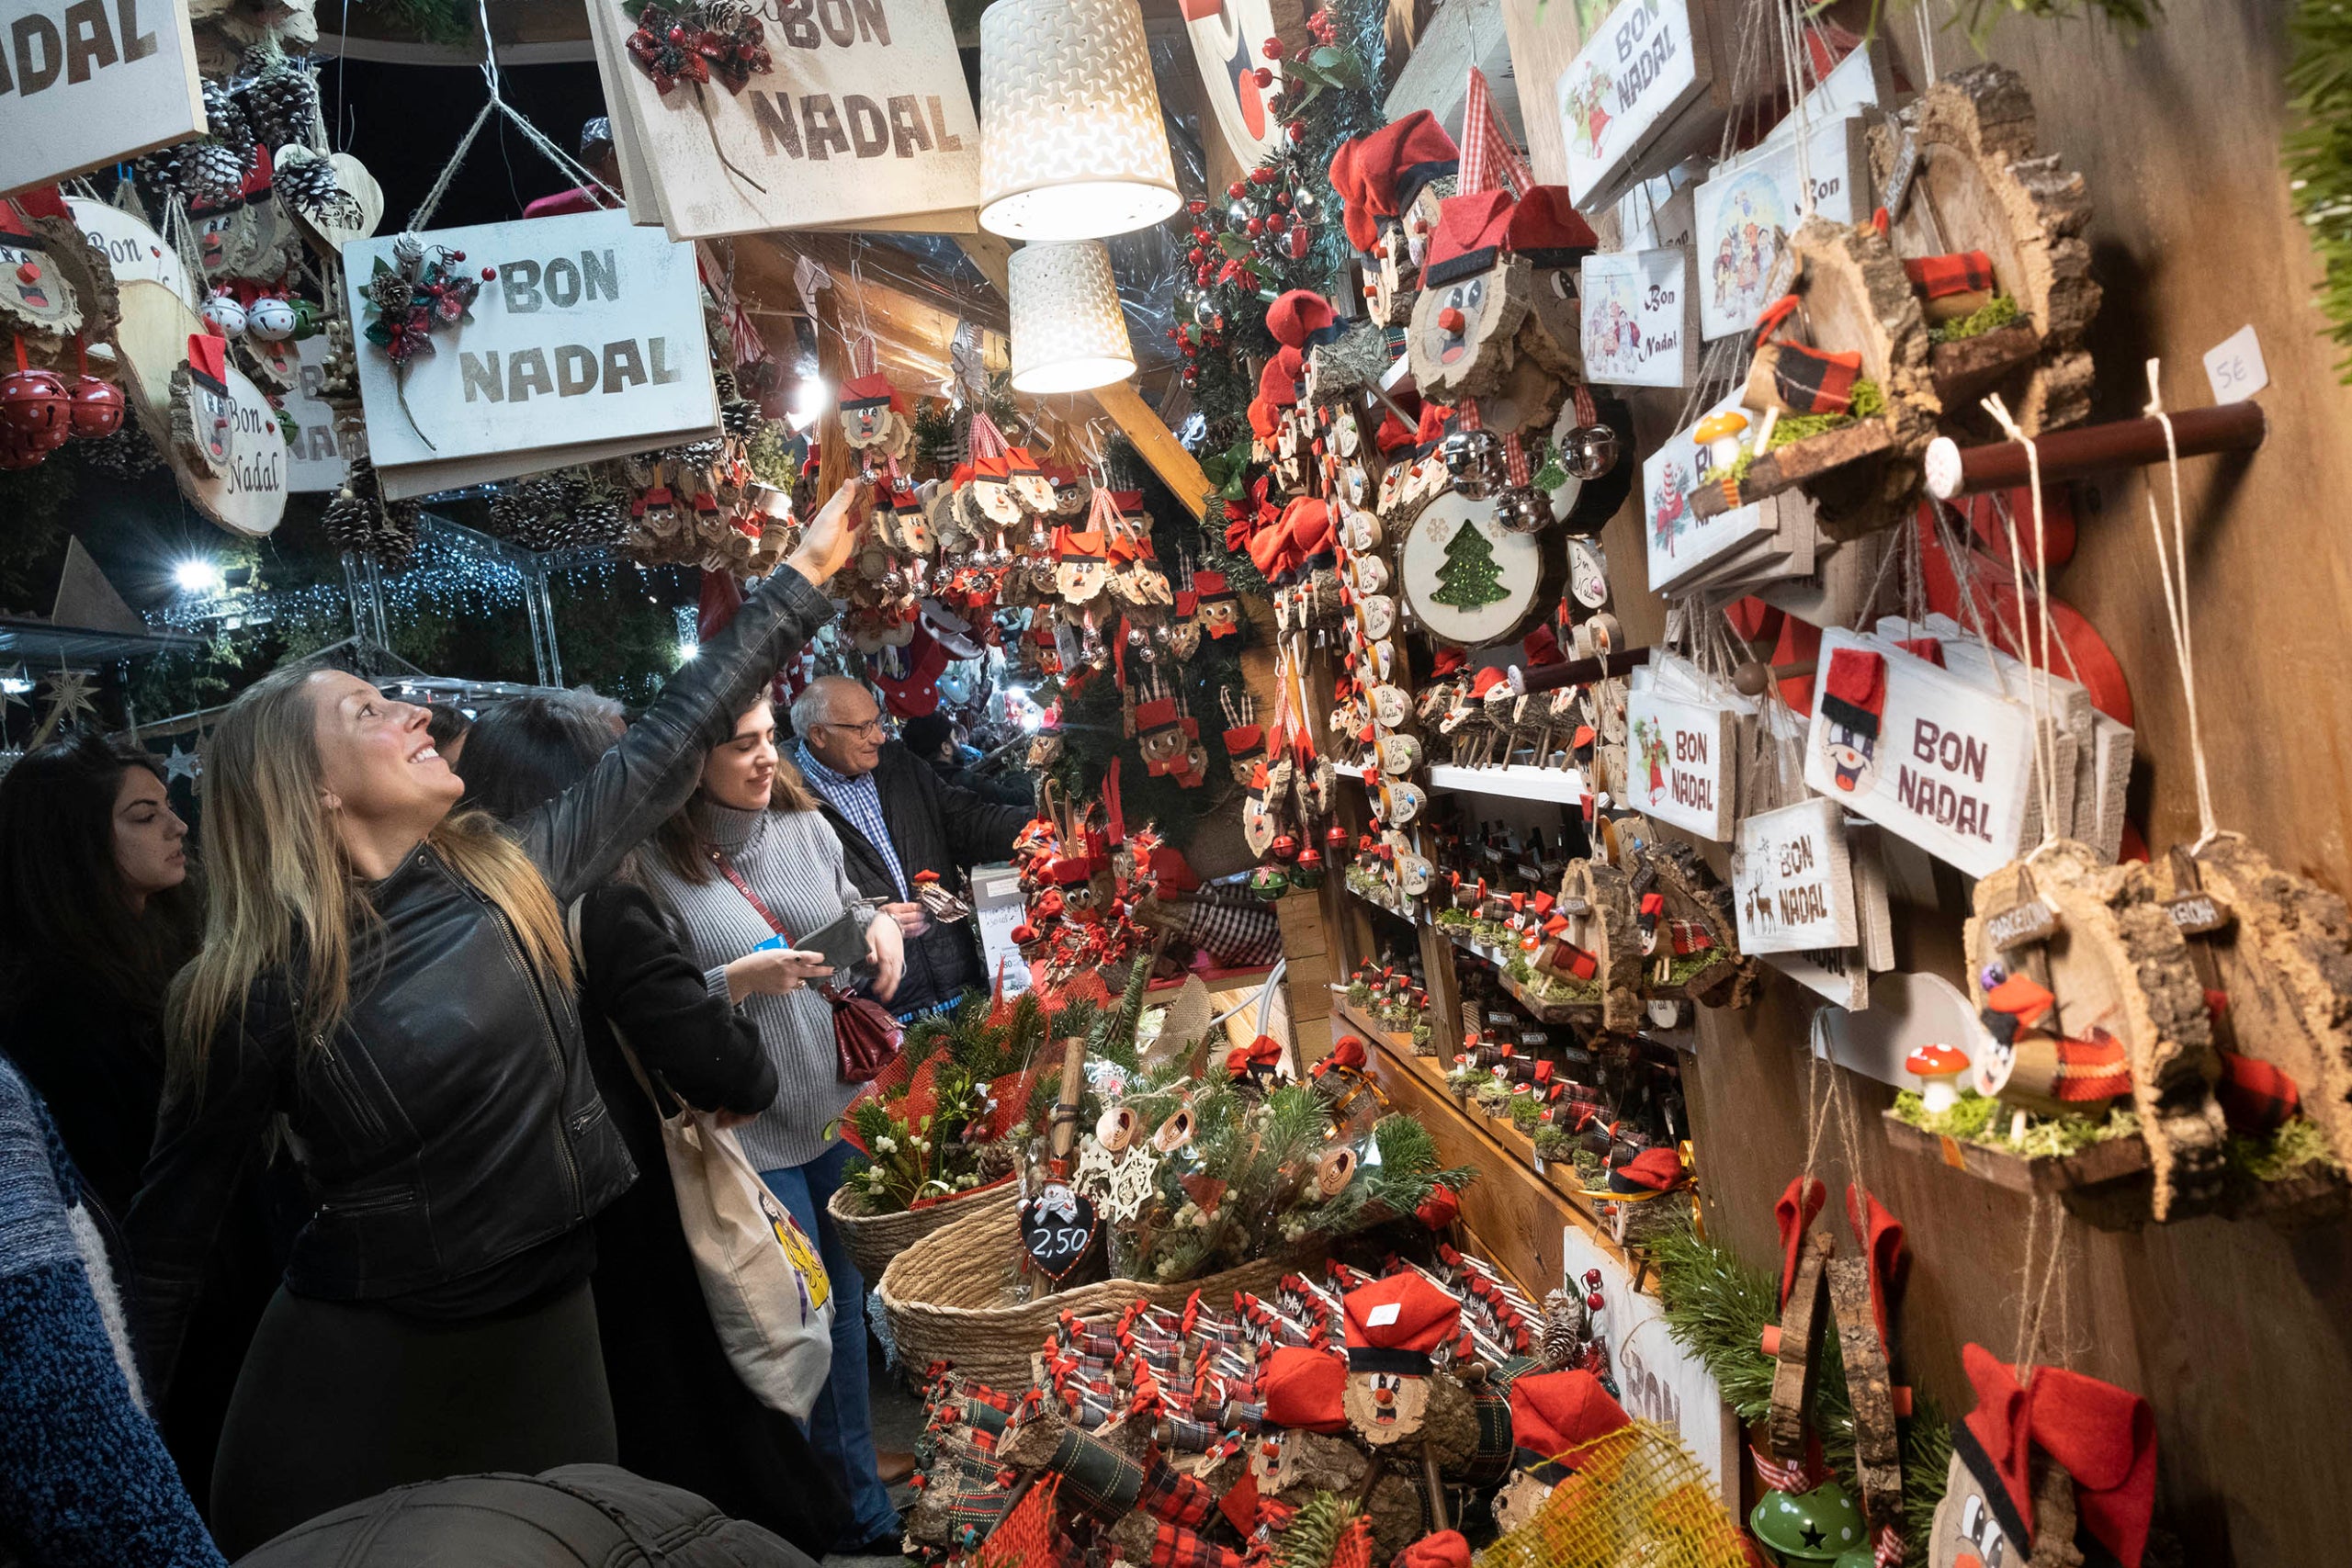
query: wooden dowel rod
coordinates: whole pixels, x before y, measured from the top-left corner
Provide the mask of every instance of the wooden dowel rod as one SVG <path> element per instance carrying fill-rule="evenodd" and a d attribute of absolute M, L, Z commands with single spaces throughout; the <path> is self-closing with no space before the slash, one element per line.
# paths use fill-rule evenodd
<path fill-rule="evenodd" d="M 2167 450 L 2163 423 L 2152 416 L 2056 432 L 2036 438 L 2035 448 L 2044 483 L 2114 468 L 2147 466 L 2165 461 Z M 2012 441 L 1963 448 L 1946 436 L 1932 442 L 1925 457 L 1925 476 L 1929 492 L 1940 500 L 2026 485 L 2030 479 L 2025 444 Z M 2185 457 L 2259 447 L 2267 433 L 2265 412 L 2255 401 L 2241 401 L 2177 412 L 2170 416 L 2178 455 Z"/>
<path fill-rule="evenodd" d="M 1528 694 L 1624 674 L 1648 662 L 1651 650 L 1645 647 L 1612 652 L 1603 657 L 1536 667 L 1531 670 L 1517 666 L 1510 667 L 1508 679 L 1514 694 Z"/>

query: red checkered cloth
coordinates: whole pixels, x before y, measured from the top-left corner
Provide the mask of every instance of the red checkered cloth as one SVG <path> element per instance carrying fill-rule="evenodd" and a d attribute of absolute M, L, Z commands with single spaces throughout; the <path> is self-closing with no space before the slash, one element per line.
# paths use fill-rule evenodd
<path fill-rule="evenodd" d="M 1202 1537 L 1196 1530 L 1161 1521 L 1157 1527 L 1148 1558 L 1150 1568 L 1243 1568 L 1242 1554 Z"/>
<path fill-rule="evenodd" d="M 1774 393 L 1792 411 L 1802 413 L 1845 412 L 1851 408 L 1853 387 L 1860 376 L 1861 361 L 1858 352 L 1832 353 L 1800 344 L 1782 343 L 1773 345 Z"/>
<path fill-rule="evenodd" d="M 1147 1452 L 1143 1464 L 1142 1487 L 1136 1505 L 1160 1521 L 1195 1530 L 1205 1529 L 1216 1512 L 1216 1497 L 1212 1489 L 1197 1478 L 1179 1471 L 1165 1461 L 1156 1448 Z M 1213 1435 L 1200 1445 L 1204 1450 Z"/>
<path fill-rule="evenodd" d="M 1469 69 L 1460 156 L 1458 195 L 1476 195 L 1501 183 L 1516 197 L 1523 197 L 1536 183 L 1531 169 L 1492 111 L 1487 85 L 1482 72 L 1474 66 Z"/>
<path fill-rule="evenodd" d="M 1057 1527 L 1055 1500 L 1059 1478 L 1043 1474 L 986 1538 L 991 1560 L 1024 1564 L 1043 1562 L 1057 1555 L 1059 1546 L 1070 1538 Z"/>
<path fill-rule="evenodd" d="M 2234 1052 L 2221 1052 L 2222 1073 L 2213 1091 L 2231 1130 L 2250 1134 L 2272 1132 L 2300 1112 L 2300 1088 L 2290 1077 L 2268 1062 Z"/>
<path fill-rule="evenodd" d="M 1994 270 L 1989 256 L 1980 250 L 1905 260 L 1903 264 L 1911 285 L 1930 299 L 1962 293 L 1991 291 L 1995 287 Z"/>

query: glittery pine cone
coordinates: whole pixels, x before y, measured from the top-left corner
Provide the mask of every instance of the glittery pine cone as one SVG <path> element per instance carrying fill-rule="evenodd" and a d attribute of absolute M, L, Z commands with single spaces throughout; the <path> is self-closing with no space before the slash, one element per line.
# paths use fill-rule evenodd
<path fill-rule="evenodd" d="M 256 144 L 253 125 L 225 83 L 209 79 L 202 82 L 202 96 L 209 135 L 242 158 L 249 158 Z"/>

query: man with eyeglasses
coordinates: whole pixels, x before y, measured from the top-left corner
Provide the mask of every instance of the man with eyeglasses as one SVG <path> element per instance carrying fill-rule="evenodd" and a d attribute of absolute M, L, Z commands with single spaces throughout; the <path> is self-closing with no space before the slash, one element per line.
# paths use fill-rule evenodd
<path fill-rule="evenodd" d="M 968 921 L 949 926 L 930 921 L 913 892 L 918 874 L 935 871 L 945 886 L 959 889 L 969 866 L 1008 858 L 1013 837 L 1031 814 L 1024 807 L 998 804 L 943 779 L 929 764 L 887 735 L 878 705 L 865 686 L 845 677 L 829 676 L 813 681 L 792 705 L 791 720 L 797 741 L 796 760 L 842 842 L 848 873 L 863 896 L 884 900 L 882 908 L 899 921 L 905 940 L 906 969 L 891 1005 L 904 1015 L 925 1010 L 988 981 Z"/>

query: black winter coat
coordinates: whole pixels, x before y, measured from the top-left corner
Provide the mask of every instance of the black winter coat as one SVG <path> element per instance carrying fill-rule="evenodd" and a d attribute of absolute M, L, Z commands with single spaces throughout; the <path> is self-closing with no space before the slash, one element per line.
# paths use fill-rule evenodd
<path fill-rule="evenodd" d="M 587 1059 L 612 1119 L 639 1171 L 639 1182 L 594 1219 L 598 1260 L 593 1285 L 622 1466 L 706 1497 L 726 1514 L 773 1529 L 813 1556 L 823 1556 L 848 1521 L 847 1511 L 797 1422 L 759 1402 L 737 1376 L 717 1337 L 681 1224 L 654 1108 L 632 1075 L 615 1032 L 626 1039 L 649 1074 L 698 1109 L 755 1114 L 773 1100 L 778 1084 L 753 1022 L 711 989 L 698 965 L 685 954 L 650 893 L 625 882 L 587 894 L 582 905 L 582 1024 Z"/>
<path fill-rule="evenodd" d="M 910 884 L 921 871 L 935 871 L 950 887 L 961 886 L 970 866 L 1007 859 L 1015 835 L 1032 814 L 1024 807 L 990 802 L 970 791 L 942 780 L 935 770 L 898 741 L 884 746 L 874 772 L 884 817 L 901 868 Z M 899 1014 L 926 1008 L 988 983 L 971 922 L 933 923 L 922 936 L 907 940 L 905 975 L 888 1006 Z M 820 807 L 841 841 L 849 875 L 864 897 L 898 901 L 900 896 L 879 852 L 840 811 L 820 795 Z"/>
<path fill-rule="evenodd" d="M 505 917 L 425 844 L 365 893 L 377 919 L 356 927 L 351 1003 L 334 1031 L 300 1036 L 288 975 L 264 975 L 210 1046 L 201 1078 L 167 1087 L 156 1142 L 127 1226 L 145 1306 L 141 1347 L 156 1382 L 167 1384 L 191 1298 L 244 1160 L 271 1115 L 281 1112 L 318 1206 L 295 1240 L 285 1283 L 293 1293 L 328 1300 L 398 1300 L 476 1277 L 575 1230 L 628 1188 L 635 1172 L 583 1059 L 574 998 L 542 986 Z M 702 761 L 786 658 L 832 615 L 827 598 L 788 568 L 778 570 L 578 784 L 510 826 L 561 906 L 609 880 L 628 854 L 695 787 Z"/>

